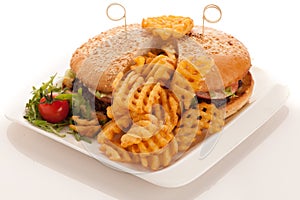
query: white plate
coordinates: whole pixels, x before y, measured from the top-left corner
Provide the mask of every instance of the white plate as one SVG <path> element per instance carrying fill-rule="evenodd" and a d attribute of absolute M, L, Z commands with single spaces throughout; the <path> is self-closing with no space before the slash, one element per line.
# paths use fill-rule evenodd
<path fill-rule="evenodd" d="M 68 135 L 62 138 L 33 126 L 23 118 L 23 112 L 25 104 L 30 97 L 30 93 L 23 94 L 20 99 L 24 100 L 17 106 L 14 104 L 13 108 L 6 113 L 6 117 L 10 120 L 18 123 L 54 140 L 96 159 L 105 164 L 113 168 L 130 173 L 147 181 L 160 186 L 167 187 L 178 187 L 189 183 L 199 177 L 228 154 L 241 143 L 249 137 L 252 133 L 266 122 L 284 103 L 288 95 L 288 91 L 287 87 L 278 84 L 269 77 L 265 72 L 258 68 L 252 67 L 251 71 L 255 80 L 254 92 L 249 104 L 229 121 L 221 132 L 212 136 L 200 145 L 190 151 L 184 156 L 167 168 L 154 172 L 145 172 L 136 170 L 127 165 L 121 164 L 110 160 L 98 150 L 99 146 L 95 140 L 90 144 L 83 142 L 77 142 L 72 135 Z M 204 149 L 208 147 L 210 149 Z"/>

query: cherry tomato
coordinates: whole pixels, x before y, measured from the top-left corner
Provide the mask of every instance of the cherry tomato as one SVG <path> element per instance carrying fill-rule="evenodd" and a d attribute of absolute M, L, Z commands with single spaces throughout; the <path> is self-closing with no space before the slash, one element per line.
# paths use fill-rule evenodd
<path fill-rule="evenodd" d="M 66 100 L 55 100 L 54 97 L 58 95 L 52 95 L 50 102 L 49 100 L 48 100 L 44 97 L 41 98 L 38 107 L 39 112 L 42 118 L 48 122 L 53 123 L 58 123 L 64 120 L 68 116 L 69 110 L 69 102 Z"/>

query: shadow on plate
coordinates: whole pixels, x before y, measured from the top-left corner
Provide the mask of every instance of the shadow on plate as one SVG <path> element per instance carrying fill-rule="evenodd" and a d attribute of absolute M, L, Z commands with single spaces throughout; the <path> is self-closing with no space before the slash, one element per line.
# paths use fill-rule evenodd
<path fill-rule="evenodd" d="M 288 107 L 284 106 L 276 112 L 269 121 L 262 126 L 229 154 L 200 177 L 194 181 L 184 186 L 177 188 L 165 188 L 154 185 L 132 175 L 111 169 L 96 160 L 48 138 L 39 134 L 16 123 L 12 123 L 8 128 L 7 135 L 9 140 L 16 149 L 33 160 L 71 178 L 79 181 L 85 184 L 117 199 L 128 199 L 132 200 L 137 199 L 154 199 L 158 200 L 179 199 L 193 199 L 199 196 L 203 193 L 208 190 L 214 185 L 235 166 L 277 129 L 277 128 L 285 119 L 289 112 Z"/>

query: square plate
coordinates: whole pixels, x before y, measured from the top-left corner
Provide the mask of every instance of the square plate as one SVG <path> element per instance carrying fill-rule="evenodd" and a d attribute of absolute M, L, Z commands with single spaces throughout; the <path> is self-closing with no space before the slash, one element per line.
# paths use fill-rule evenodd
<path fill-rule="evenodd" d="M 254 91 L 249 104 L 229 120 L 222 131 L 210 137 L 199 145 L 189 151 L 177 161 L 168 167 L 158 171 L 152 172 L 136 170 L 129 165 L 109 160 L 106 156 L 99 151 L 99 145 L 95 139 L 90 144 L 83 141 L 79 142 L 71 135 L 67 133 L 66 137 L 62 138 L 31 125 L 28 121 L 23 118 L 23 113 L 26 103 L 30 97 L 30 91 L 20 95 L 20 104 L 14 106 L 6 112 L 6 117 L 11 120 L 31 129 L 36 132 L 52 139 L 96 159 L 109 167 L 132 174 L 154 184 L 164 187 L 179 187 L 189 183 L 199 177 L 223 158 L 245 140 L 269 119 L 273 116 L 273 115 L 284 103 L 288 96 L 288 88 L 277 83 L 273 80 L 262 70 L 256 67 L 252 67 L 251 70 L 255 83 Z"/>

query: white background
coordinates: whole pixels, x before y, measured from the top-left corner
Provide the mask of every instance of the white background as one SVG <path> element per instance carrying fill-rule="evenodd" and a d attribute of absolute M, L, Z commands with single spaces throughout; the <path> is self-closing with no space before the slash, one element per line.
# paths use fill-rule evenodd
<path fill-rule="evenodd" d="M 25 91 L 29 91 L 32 85 L 46 80 L 56 72 L 62 72 L 69 67 L 69 61 L 74 50 L 89 38 L 111 27 L 123 24 L 123 22 L 113 22 L 107 19 L 105 12 L 107 6 L 114 1 L 78 0 L 71 1 L 53 0 L 49 1 L 33 0 L 12 0 L 0 3 L 0 67 L 1 71 L 0 124 L 0 199 L 90 199 L 203 199 L 207 200 L 224 199 L 239 200 L 246 199 L 300 199 L 300 150 L 299 121 L 300 117 L 299 72 L 299 24 L 300 14 L 297 2 L 292 0 L 278 1 L 260 1 L 256 0 L 242 1 L 237 0 L 215 1 L 206 0 L 200 1 L 185 0 L 181 1 L 170 0 L 132 1 L 119 0 L 127 9 L 127 23 L 139 22 L 145 17 L 169 14 L 188 16 L 192 17 L 196 24 L 201 24 L 202 9 L 206 5 L 212 3 L 219 5 L 223 12 L 223 19 L 217 24 L 207 24 L 236 36 L 247 46 L 252 58 L 253 65 L 266 71 L 280 83 L 287 84 L 290 90 L 290 96 L 286 103 L 258 133 L 251 137 L 228 156 L 196 181 L 180 188 L 170 189 L 155 186 L 133 176 L 112 170 L 90 158 L 8 120 L 4 116 L 19 100 L 16 96 Z"/>

